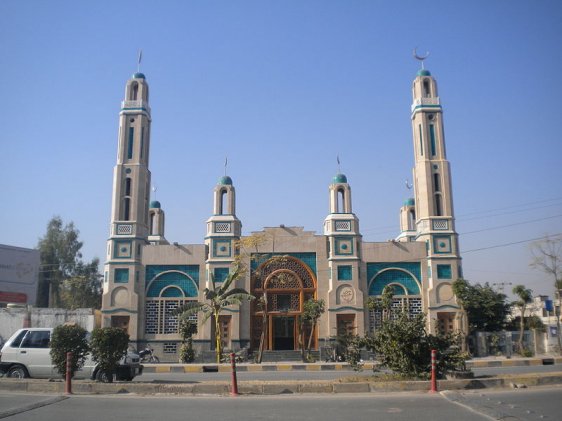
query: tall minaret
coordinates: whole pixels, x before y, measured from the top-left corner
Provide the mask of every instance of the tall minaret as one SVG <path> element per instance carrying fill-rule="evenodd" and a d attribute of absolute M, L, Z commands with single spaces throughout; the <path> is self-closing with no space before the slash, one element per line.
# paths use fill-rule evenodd
<path fill-rule="evenodd" d="M 136 340 L 141 332 L 138 324 L 139 298 L 142 294 L 143 267 L 141 263 L 141 254 L 143 246 L 147 244 L 149 232 L 149 220 L 148 216 L 150 187 L 149 154 L 151 115 L 148 101 L 149 91 L 144 74 L 136 72 L 126 84 L 125 97 L 120 110 L 117 161 L 114 171 L 110 236 L 108 240 L 102 304 L 103 326 L 113 326 L 126 327 L 132 340 Z"/>
<path fill-rule="evenodd" d="M 413 83 L 412 123 L 414 144 L 415 166 L 413 172 L 415 192 L 415 211 L 416 241 L 425 241 L 427 249 L 427 268 L 428 278 L 426 302 L 428 307 L 430 330 L 438 329 L 444 332 L 462 329 L 462 315 L 452 292 L 451 283 L 461 276 L 461 261 L 458 243 L 458 235 L 455 230 L 450 169 L 450 165 L 446 157 L 442 110 L 435 80 L 428 71 L 422 67 Z"/>
<path fill-rule="evenodd" d="M 360 284 L 361 248 L 362 243 L 359 228 L 359 220 L 352 210 L 351 189 L 346 176 L 338 172 L 329 187 L 330 214 L 324 220 L 324 235 L 327 239 L 328 261 L 330 272 L 327 305 L 332 311 L 328 312 L 329 330 L 323 333 L 327 337 L 341 329 L 340 323 L 345 319 L 361 333 L 364 329 L 363 295 Z"/>

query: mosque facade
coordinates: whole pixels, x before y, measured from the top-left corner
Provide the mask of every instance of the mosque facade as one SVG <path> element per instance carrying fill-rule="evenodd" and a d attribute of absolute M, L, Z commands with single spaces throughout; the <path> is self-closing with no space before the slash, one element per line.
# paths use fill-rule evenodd
<path fill-rule="evenodd" d="M 466 318 L 453 293 L 452 282 L 462 276 L 461 259 L 454 217 L 450 165 L 446 157 L 442 110 L 435 80 L 429 71 L 421 68 L 412 84 L 413 101 L 411 109 L 414 160 L 413 177 L 414 197 L 406 201 L 400 209 L 400 234 L 392 241 L 366 242 L 362 239 L 358 216 L 353 213 L 350 183 L 344 174 L 336 174 L 328 186 L 330 208 L 321 234 L 283 225 L 247 235 L 242 234 L 242 222 L 237 218 L 235 189 L 232 177 L 222 176 L 213 190 L 213 211 L 207 222 L 206 236 L 201 244 L 170 244 L 164 236 L 165 214 L 159 202 L 150 200 L 151 174 L 149 168 L 151 114 L 148 83 L 144 74 L 136 72 L 127 82 L 119 118 L 118 154 L 113 179 L 111 220 L 104 272 L 102 311 L 102 325 L 124 327 L 139 347 L 150 344 L 163 359 L 176 360 L 181 343 L 174 309 L 190 301 L 204 301 L 203 291 L 213 281 L 222 282 L 235 265 L 242 264 L 247 270 L 235 284 L 258 297 L 267 297 L 267 306 L 259 306 L 256 300 L 226 310 L 218 317 L 222 340 L 227 349 L 257 348 L 264 329 L 266 350 L 299 350 L 302 334 L 298 321 L 308 298 L 324 299 L 326 309 L 313 333 L 313 348 L 317 348 L 338 334 L 344 332 L 362 335 L 376 330 L 381 324 L 381 312 L 368 310 L 365 304 L 368 297 L 379 297 L 386 286 L 394 288 L 393 307 L 403 309 L 413 315 L 425 313 L 428 332 L 466 331 Z M 193 342 L 200 352 L 214 349 L 214 323 L 199 320 L 198 333 Z"/>

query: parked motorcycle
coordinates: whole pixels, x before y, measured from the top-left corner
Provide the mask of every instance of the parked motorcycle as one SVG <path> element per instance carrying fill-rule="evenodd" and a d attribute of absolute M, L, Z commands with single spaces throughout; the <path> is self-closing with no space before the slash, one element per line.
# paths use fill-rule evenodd
<path fill-rule="evenodd" d="M 154 350 L 150 346 L 146 346 L 146 348 L 138 353 L 141 358 L 141 362 L 150 363 L 158 363 L 160 362 L 159 358 L 155 355 L 154 354 Z"/>

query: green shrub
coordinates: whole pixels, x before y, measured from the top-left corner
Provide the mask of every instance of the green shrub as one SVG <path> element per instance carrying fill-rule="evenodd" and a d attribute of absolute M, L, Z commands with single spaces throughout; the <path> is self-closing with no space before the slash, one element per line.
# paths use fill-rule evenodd
<path fill-rule="evenodd" d="M 198 330 L 196 321 L 190 320 L 186 315 L 181 315 L 179 318 L 179 327 L 178 332 L 182 339 L 182 344 L 179 351 L 179 358 L 180 362 L 185 363 L 192 363 L 195 359 L 195 352 L 193 349 L 193 335 L 197 334 Z"/>
<path fill-rule="evenodd" d="M 179 358 L 180 362 L 185 363 L 190 363 L 194 361 L 195 359 L 195 351 L 189 345 L 184 343 L 180 347 L 179 354 Z"/>
<path fill-rule="evenodd" d="M 382 365 L 389 368 L 398 374 L 420 378 L 427 378 L 431 371 L 431 349 L 437 350 L 437 375 L 442 378 L 447 371 L 466 370 L 465 362 L 468 357 L 458 346 L 460 338 L 454 335 L 436 335 L 427 334 L 425 327 L 425 317 L 421 315 L 411 318 L 406 313 L 402 313 L 395 319 L 386 321 L 380 328 L 376 330 L 374 336 L 365 338 L 367 347 L 373 349 Z"/>
<path fill-rule="evenodd" d="M 84 365 L 89 349 L 88 343 L 86 337 L 88 331 L 77 325 L 62 325 L 55 328 L 51 336 L 50 346 L 51 348 L 50 353 L 53 364 L 62 376 L 66 376 L 66 356 L 67 352 L 72 352 L 72 363 L 71 367 L 72 375 Z"/>
<path fill-rule="evenodd" d="M 90 346 L 93 359 L 99 366 L 100 371 L 110 374 L 115 373 L 119 361 L 126 353 L 128 348 L 129 336 L 123 329 L 115 327 L 108 327 L 104 328 L 97 328 L 92 332 L 92 336 Z"/>

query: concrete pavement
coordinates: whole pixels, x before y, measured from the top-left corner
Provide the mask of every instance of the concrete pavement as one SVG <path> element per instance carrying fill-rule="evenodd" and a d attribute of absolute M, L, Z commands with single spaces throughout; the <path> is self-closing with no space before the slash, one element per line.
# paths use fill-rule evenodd
<path fill-rule="evenodd" d="M 340 380 L 263 381 L 238 381 L 239 394 L 260 395 L 322 393 L 365 393 L 374 392 L 429 391 L 430 381 L 373 381 L 357 379 L 358 381 L 345 382 Z M 219 381 L 151 383 L 133 382 L 100 383 L 89 381 L 74 381 L 72 387 L 74 394 L 109 394 L 130 393 L 142 395 L 167 394 L 180 395 L 226 395 L 230 393 L 230 382 Z M 515 374 L 484 378 L 445 380 L 438 380 L 438 390 L 459 390 L 493 388 L 525 387 L 545 385 L 562 384 L 562 372 L 545 373 Z M 15 379 L 1 378 L 0 383 L 0 390 L 15 392 L 49 393 L 64 394 L 64 384 L 63 380 Z M 317 371 L 350 369 L 347 364 L 337 363 L 316 363 L 308 364 L 271 363 L 267 364 L 237 364 L 237 371 L 285 371 L 296 370 Z M 228 372 L 232 369 L 229 364 L 164 364 L 145 364 L 145 373 L 189 373 L 211 371 Z M 491 358 L 468 361 L 468 367 L 495 367 L 536 366 L 546 364 L 562 364 L 562 358 L 558 357 L 548 359 L 540 358 L 517 358 L 511 359 Z M 375 363 L 369 362 L 362 367 L 370 371 Z"/>
<path fill-rule="evenodd" d="M 238 382 L 238 390 L 240 394 L 257 395 L 324 393 L 354 393 L 385 392 L 430 391 L 430 381 L 373 381 L 343 382 L 334 379 L 333 381 L 244 381 Z M 122 382 L 108 383 L 101 383 L 89 381 L 74 381 L 72 385 L 73 394 L 110 394 L 129 393 L 143 395 L 168 394 L 177 395 L 226 395 L 230 393 L 230 383 L 225 381 L 209 382 L 159 383 Z M 450 380 L 438 380 L 438 390 L 461 390 L 495 388 L 518 388 L 547 385 L 562 384 L 562 372 L 549 373 L 514 375 L 505 375 L 500 377 Z M 15 379 L 1 378 L 0 383 L 0 390 L 14 392 L 48 393 L 63 394 L 65 386 L 63 380 Z"/>

